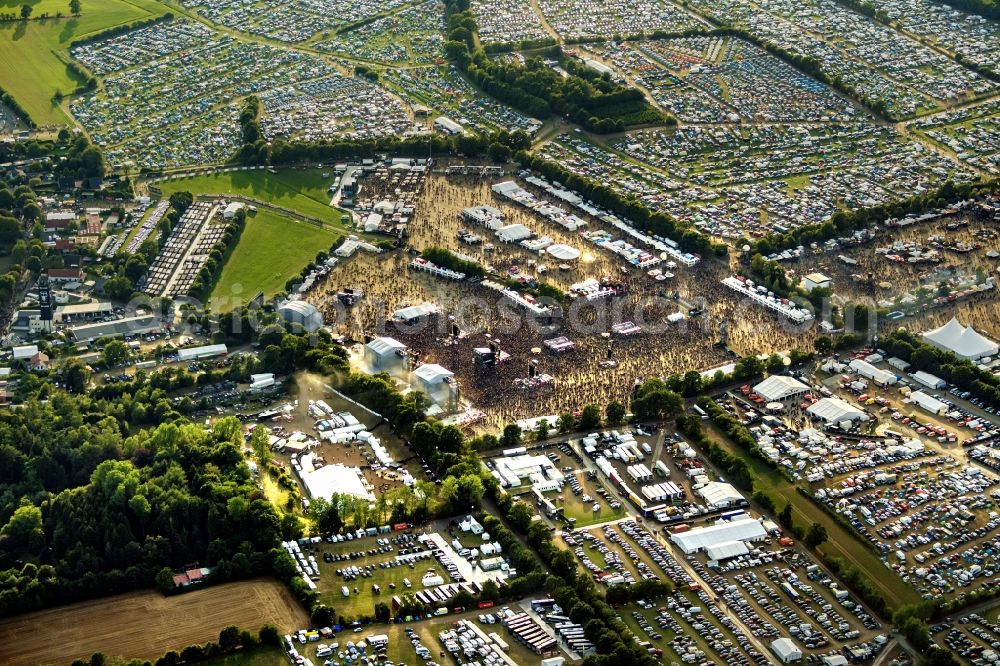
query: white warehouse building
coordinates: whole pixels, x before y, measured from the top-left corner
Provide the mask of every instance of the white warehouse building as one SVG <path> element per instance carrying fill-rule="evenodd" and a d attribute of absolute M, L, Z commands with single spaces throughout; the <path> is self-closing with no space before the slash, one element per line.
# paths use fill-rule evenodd
<path fill-rule="evenodd" d="M 894 373 L 881 369 L 866 361 L 861 359 L 855 359 L 850 362 L 850 368 L 860 375 L 869 379 L 878 385 L 883 386 L 894 385 L 897 381 L 897 377 Z"/>
<path fill-rule="evenodd" d="M 839 398 L 823 398 L 809 407 L 806 411 L 810 415 L 820 419 L 829 424 L 840 424 L 845 422 L 864 421 L 869 420 L 869 416 L 860 408 Z"/>
<path fill-rule="evenodd" d="M 809 392 L 810 387 L 796 378 L 784 375 L 772 375 L 753 387 L 753 391 L 759 395 L 767 402 L 783 402 L 795 400 Z"/>
<path fill-rule="evenodd" d="M 718 523 L 714 525 L 693 529 L 686 532 L 670 535 L 671 540 L 686 554 L 692 554 L 706 549 L 735 541 L 750 542 L 761 541 L 767 537 L 767 533 L 759 520 L 752 518 L 745 518 L 738 520 Z"/>
<path fill-rule="evenodd" d="M 303 301 L 291 300 L 278 307 L 277 312 L 286 322 L 307 332 L 312 333 L 323 327 L 323 317 L 316 307 L 309 303 Z"/>

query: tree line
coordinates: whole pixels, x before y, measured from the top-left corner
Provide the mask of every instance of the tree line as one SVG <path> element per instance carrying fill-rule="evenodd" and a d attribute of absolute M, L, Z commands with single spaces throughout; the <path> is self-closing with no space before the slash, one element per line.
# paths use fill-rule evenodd
<path fill-rule="evenodd" d="M 246 209 L 240 208 L 226 225 L 222 238 L 213 245 L 205 262 L 188 290 L 189 295 L 205 301 L 217 282 L 222 270 L 238 243 L 246 224 Z"/>
<path fill-rule="evenodd" d="M 462 259 L 447 249 L 434 246 L 424 249 L 421 253 L 422 257 L 432 263 L 451 270 L 463 273 L 469 278 L 477 278 L 482 279 L 485 275 L 485 269 L 478 262 Z"/>
<path fill-rule="evenodd" d="M 908 330 L 900 329 L 882 336 L 878 345 L 890 354 L 910 363 L 912 371 L 922 370 L 939 377 L 986 400 L 994 407 L 1000 407 L 1000 377 L 966 359 L 961 358 L 949 351 L 938 348 L 926 343 Z"/>
<path fill-rule="evenodd" d="M 236 655 L 249 659 L 255 652 L 263 650 L 275 650 L 281 648 L 281 635 L 277 627 L 265 624 L 255 633 L 231 625 L 221 629 L 218 640 L 200 644 L 193 644 L 178 650 L 170 650 L 155 660 L 132 659 L 128 660 L 109 658 L 101 652 L 95 653 L 87 660 L 77 658 L 69 666 L 172 666 L 189 665 Z"/>
<path fill-rule="evenodd" d="M 556 162 L 522 151 L 515 158 L 526 168 L 532 169 L 551 181 L 557 182 L 581 195 L 586 199 L 618 216 L 624 218 L 643 232 L 663 238 L 673 239 L 683 251 L 704 255 L 726 256 L 728 249 L 726 245 L 715 241 L 686 224 L 679 222 L 667 213 L 652 210 L 631 195 L 623 195 L 613 188 L 569 171 Z"/>
<path fill-rule="evenodd" d="M 1000 178 L 976 182 L 956 183 L 949 180 L 936 189 L 907 198 L 871 207 L 834 212 L 828 222 L 797 227 L 781 234 L 770 234 L 751 243 L 751 253 L 767 255 L 800 246 L 806 246 L 846 235 L 858 230 L 882 223 L 886 220 L 943 208 L 952 203 L 994 191 L 1000 186 Z"/>

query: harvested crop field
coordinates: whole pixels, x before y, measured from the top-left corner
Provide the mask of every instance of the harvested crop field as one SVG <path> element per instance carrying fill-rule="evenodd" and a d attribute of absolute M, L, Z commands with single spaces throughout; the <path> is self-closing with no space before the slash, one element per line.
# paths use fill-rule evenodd
<path fill-rule="evenodd" d="M 168 650 L 217 639 L 221 629 L 231 624 L 254 632 L 263 624 L 273 624 L 284 632 L 307 625 L 307 615 L 283 585 L 276 581 L 264 579 L 221 585 L 172 597 L 165 597 L 154 591 L 128 594 L 85 602 L 24 615 L 0 621 L 0 651 L 3 663 L 12 666 L 38 666 L 44 664 L 66 664 L 77 658 L 87 658 L 97 650 L 108 656 L 154 659 Z"/>

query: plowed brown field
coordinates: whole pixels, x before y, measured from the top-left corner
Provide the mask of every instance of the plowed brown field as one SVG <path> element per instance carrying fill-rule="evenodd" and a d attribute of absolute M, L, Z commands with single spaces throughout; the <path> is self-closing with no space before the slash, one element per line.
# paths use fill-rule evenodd
<path fill-rule="evenodd" d="M 283 585 L 274 580 L 263 579 L 220 585 L 167 598 L 154 591 L 134 593 L 84 602 L 0 620 L 0 663 L 11 666 L 67 665 L 76 658 L 87 658 L 98 650 L 108 656 L 154 659 L 169 650 L 217 639 L 221 629 L 230 625 L 255 632 L 262 624 L 273 624 L 284 632 L 305 627 L 309 617 Z"/>

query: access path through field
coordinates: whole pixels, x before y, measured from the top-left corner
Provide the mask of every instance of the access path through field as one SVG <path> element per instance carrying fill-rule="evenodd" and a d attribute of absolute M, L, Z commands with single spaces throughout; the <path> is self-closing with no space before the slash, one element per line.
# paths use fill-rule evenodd
<path fill-rule="evenodd" d="M 98 650 L 108 656 L 154 659 L 169 650 L 217 639 L 221 628 L 232 625 L 255 632 L 264 624 L 273 624 L 285 633 L 308 625 L 308 617 L 286 588 L 275 580 L 262 579 L 225 584 L 167 598 L 154 591 L 140 592 L 90 601 L 0 620 L 0 662 L 12 666 L 40 666 L 46 664 L 66 664 L 77 658 L 87 658 Z"/>

